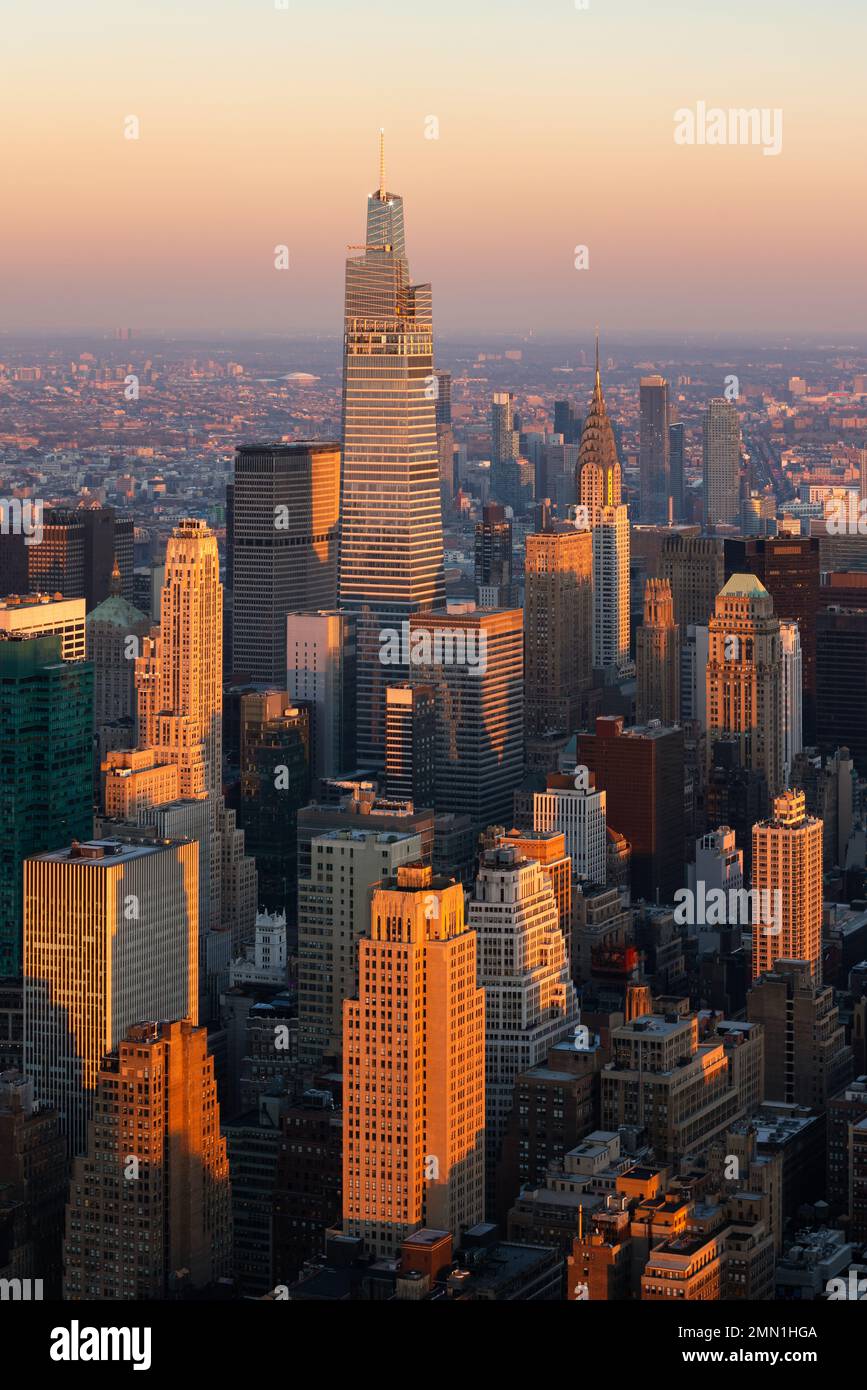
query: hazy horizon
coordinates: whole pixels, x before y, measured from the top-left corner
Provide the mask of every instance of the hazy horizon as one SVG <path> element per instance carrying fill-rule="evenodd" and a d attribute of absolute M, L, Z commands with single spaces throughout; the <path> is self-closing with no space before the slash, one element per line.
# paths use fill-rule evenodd
<path fill-rule="evenodd" d="M 855 0 L 820 11 L 806 0 L 765 0 L 760 14 L 745 0 L 699 12 L 686 0 L 590 0 L 586 11 L 569 0 L 450 0 L 412 13 L 397 0 L 359 7 L 342 0 L 278 10 L 273 0 L 154 0 L 146 6 L 127 0 L 47 0 L 5 18 L 7 69 L 0 109 L 15 140 L 7 146 L 8 216 L 3 297 L 5 332 L 105 332 L 128 325 L 143 335 L 340 336 L 346 245 L 363 239 L 365 198 L 377 182 L 377 131 L 386 127 L 387 186 L 404 197 L 412 279 L 432 282 L 436 333 L 441 340 L 523 335 L 584 341 L 598 321 L 608 337 L 694 335 L 702 339 L 857 338 L 867 309 L 863 159 L 867 122 L 859 95 L 867 16 Z M 708 107 L 782 110 L 782 148 L 773 158 L 754 145 L 680 146 L 674 140 L 674 112 L 704 102 Z M 274 270 L 274 249 L 289 246 L 290 270 Z M 574 269 L 575 247 L 588 247 L 590 269 Z M 123 138 L 129 117 L 139 121 L 139 139 Z"/>

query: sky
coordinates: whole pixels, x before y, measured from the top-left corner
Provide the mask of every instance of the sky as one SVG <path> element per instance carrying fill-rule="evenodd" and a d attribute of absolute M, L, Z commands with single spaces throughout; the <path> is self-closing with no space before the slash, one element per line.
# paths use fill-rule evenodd
<path fill-rule="evenodd" d="M 448 336 L 587 334 L 598 321 L 608 333 L 861 335 L 867 323 L 864 53 L 867 49 L 867 4 L 856 0 L 586 0 L 429 0 L 169 0 L 0 0 L 0 167 L 5 195 L 0 273 L 0 331 L 134 328 L 142 332 L 340 334 L 345 247 L 363 238 L 366 196 L 377 184 L 378 129 L 385 127 L 388 188 L 404 195 L 411 276 L 433 284 L 435 329 Z M 760 145 L 676 144 L 674 112 L 708 107 L 782 110 L 782 152 L 766 157 Z M 275 247 L 288 246 L 289 270 L 275 270 Z M 574 268 L 578 246 L 587 247 L 588 269 Z"/>

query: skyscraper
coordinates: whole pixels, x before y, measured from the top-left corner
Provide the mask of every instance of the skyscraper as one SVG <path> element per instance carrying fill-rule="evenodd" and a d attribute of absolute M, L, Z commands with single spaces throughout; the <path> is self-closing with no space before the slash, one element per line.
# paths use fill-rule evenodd
<path fill-rule="evenodd" d="M 582 422 L 580 417 L 569 400 L 563 399 L 554 401 L 554 432 L 561 435 L 563 444 L 570 445 L 579 442 Z"/>
<path fill-rule="evenodd" d="M 450 371 L 436 370 L 434 374 L 436 382 L 436 428 L 440 483 L 443 500 L 451 501 L 454 495 L 455 485 L 454 433 L 452 423 L 451 400 L 451 389 L 452 375 Z"/>
<path fill-rule="evenodd" d="M 533 827 L 536 832 L 560 831 L 564 835 L 565 849 L 571 859 L 573 878 L 604 887 L 607 876 L 607 836 L 606 791 L 595 789 L 585 769 L 578 768 L 574 777 L 561 774 L 548 774 L 546 790 L 533 793 Z"/>
<path fill-rule="evenodd" d="M 831 754 L 842 745 L 849 747 L 859 775 L 867 775 L 867 724 L 864 717 L 864 700 L 867 687 L 867 597 L 861 607 L 830 607 L 817 615 L 817 743 L 823 752 Z"/>
<path fill-rule="evenodd" d="M 49 1101 L 58 1109 L 71 1154 L 84 1151 L 101 1062 L 138 1020 L 153 1018 L 198 1021 L 198 850 L 194 842 L 129 842 L 97 839 L 29 857 L 24 868 L 24 1070 L 34 1081 L 37 1100 Z"/>
<path fill-rule="evenodd" d="M 674 421 L 669 426 L 670 488 L 672 503 L 672 519 L 674 523 L 683 522 L 685 514 L 685 464 L 686 460 L 685 439 L 685 426 L 682 422 Z"/>
<path fill-rule="evenodd" d="M 667 725 L 679 723 L 680 683 L 680 629 L 674 621 L 674 608 L 670 584 L 667 580 L 649 579 L 645 582 L 644 622 L 636 632 L 636 670 L 637 676 L 636 723 L 643 724 L 657 718 Z"/>
<path fill-rule="evenodd" d="M 365 250 L 347 261 L 346 271 L 339 605 L 358 616 L 358 758 L 363 766 L 382 767 L 385 741 L 385 685 L 408 677 L 408 667 L 386 670 L 380 662 L 381 630 L 398 630 L 411 613 L 433 608 L 444 601 L 443 549 L 435 407 L 431 294 L 429 285 L 410 285 L 406 255 L 402 198 L 386 190 L 383 167 L 378 190 L 368 198 Z"/>
<path fill-rule="evenodd" d="M 550 524 L 546 529 L 527 535 L 525 557 L 525 666 L 526 732 L 529 739 L 555 731 L 571 735 L 580 723 L 582 693 L 589 688 L 592 678 L 592 533 L 579 530 L 566 524 Z"/>
<path fill-rule="evenodd" d="M 54 1300 L 61 1295 L 63 1221 L 68 1182 L 66 1145 L 60 1132 L 58 1112 L 47 1106 L 34 1104 L 33 1082 L 16 1069 L 0 1070 L 0 1190 L 4 1192 L 3 1217 L 13 1216 L 10 1224 L 4 1219 L 4 1275 L 10 1267 L 24 1274 L 37 1274 L 46 1298 Z M 23 1230 L 18 1233 L 19 1220 L 23 1215 Z M 4 1299 L 10 1296 L 4 1283 Z M 7 1233 L 12 1234 L 11 1249 Z"/>
<path fill-rule="evenodd" d="M 692 535 L 677 532 L 664 538 L 660 563 L 660 577 L 668 580 L 671 586 L 674 608 L 674 621 L 679 625 L 683 641 L 690 626 L 706 626 L 714 611 L 716 598 L 727 578 L 724 543 L 721 538 Z"/>
<path fill-rule="evenodd" d="M 593 577 L 593 667 L 597 670 L 614 673 L 616 677 L 628 671 L 630 662 L 630 532 L 627 506 L 602 506 L 592 533 Z"/>
<path fill-rule="evenodd" d="M 549 1048 L 571 1034 L 577 1021 L 577 1003 L 552 883 L 537 861 L 529 859 L 513 846 L 504 846 L 483 852 L 468 921 L 478 939 L 479 982 L 484 988 L 486 1099 L 486 1183 L 490 1205 L 494 1201 L 496 1168 L 511 1109 L 513 1089 L 517 1076 L 546 1059 Z"/>
<path fill-rule="evenodd" d="M 695 842 L 695 862 L 687 865 L 689 889 L 694 893 L 706 895 L 716 890 L 727 893 L 742 889 L 744 879 L 743 869 L 744 859 L 743 851 L 737 847 L 735 832 L 731 827 L 723 825 L 709 831 Z M 740 923 L 709 924 L 705 921 L 698 921 L 698 947 L 700 955 L 720 951 L 723 946 L 723 934 L 720 927 L 729 932 L 733 948 L 737 950 L 741 938 Z"/>
<path fill-rule="evenodd" d="M 294 916 L 296 896 L 297 848 L 297 811 L 309 802 L 311 786 L 310 771 L 310 722 L 309 709 L 282 702 L 282 708 L 264 721 L 253 738 L 247 741 L 242 769 L 239 820 L 245 836 L 245 850 L 256 862 L 258 886 L 257 904 L 272 912 L 282 910 Z"/>
<path fill-rule="evenodd" d="M 655 724 L 624 729 L 621 716 L 598 716 L 594 733 L 578 733 L 577 761 L 595 774 L 595 787 L 606 792 L 607 823 L 627 839 L 631 847 L 630 873 L 633 898 L 643 898 L 651 903 L 673 901 L 673 893 L 682 885 L 684 834 L 684 737 L 682 729 Z"/>
<path fill-rule="evenodd" d="M 621 503 L 621 469 L 613 430 L 603 396 L 599 363 L 599 348 L 597 339 L 596 352 L 596 371 L 594 389 L 589 410 L 584 420 L 581 437 L 577 470 L 577 479 L 579 502 L 586 507 L 590 526 L 595 528 L 602 508 L 608 506 L 618 508 Z"/>
<path fill-rule="evenodd" d="M 434 765 L 435 810 L 469 815 L 477 832 L 493 821 L 505 823 L 511 818 L 512 794 L 523 774 L 524 716 L 523 653 L 523 614 L 521 610 L 461 610 L 457 607 L 411 617 L 409 624 L 409 643 L 412 659 L 412 681 L 433 688 L 436 704 L 436 735 Z"/>
<path fill-rule="evenodd" d="M 665 525 L 671 518 L 671 487 L 669 382 L 659 374 L 640 379 L 640 506 L 642 523 Z"/>
<path fill-rule="evenodd" d="M 753 574 L 765 585 L 773 600 L 775 613 L 783 621 L 798 622 L 803 668 L 803 716 L 805 742 L 814 742 L 816 722 L 816 644 L 817 616 L 826 601 L 821 585 L 819 543 L 816 537 L 793 535 L 780 535 L 772 537 L 760 537 L 743 541 L 727 538 L 724 543 L 726 578 L 736 572 Z M 837 602 L 834 595 L 829 593 L 827 602 Z"/>
<path fill-rule="evenodd" d="M 0 799 L 0 977 L 19 975 L 22 961 L 22 867 L 26 857 L 76 838 L 88 839 L 93 831 L 92 742 L 93 669 L 90 663 L 61 661 L 61 636 L 53 635 L 19 639 L 0 636 L 0 765 L 2 769 L 2 795 Z"/>
<path fill-rule="evenodd" d="M 273 681 L 282 688 L 286 679 L 286 624 L 288 613 L 334 609 L 337 598 L 338 529 L 340 484 L 340 451 L 337 443 L 301 441 L 289 444 L 246 445 L 236 449 L 232 516 L 233 626 L 232 670 L 255 680 Z"/>
<path fill-rule="evenodd" d="M 400 865 L 418 861 L 421 854 L 421 836 L 409 830 L 333 829 L 312 837 L 309 848 L 310 873 L 299 881 L 298 928 L 298 992 L 299 1054 L 304 1065 L 315 1068 L 327 1057 L 339 1058 L 343 1052 L 343 1002 L 358 993 L 358 944 L 370 929 L 371 890 L 382 881 L 393 879 Z"/>
<path fill-rule="evenodd" d="M 151 618 L 124 599 L 121 591 L 120 572 L 116 569 L 112 579 L 112 593 L 91 611 L 86 618 L 86 653 L 94 668 L 94 723 L 97 739 L 97 753 L 100 758 L 112 747 L 127 746 L 135 740 L 136 703 L 134 677 L 135 667 L 134 660 L 139 643 L 150 633 Z"/>
<path fill-rule="evenodd" d="M 846 1043 L 846 1033 L 832 987 L 823 987 L 811 969 L 810 960 L 783 957 L 754 982 L 746 997 L 749 1021 L 762 1025 L 765 1035 L 763 1088 L 765 1101 L 808 1107 L 815 1112 L 824 1112 L 830 1099 L 852 1080 L 854 1069 L 853 1051 Z"/>
<path fill-rule="evenodd" d="M 208 1055 L 206 1030 L 185 1021 L 139 1023 L 129 1028 L 117 1046 L 101 1061 L 95 1081 L 94 1115 L 90 1123 L 86 1153 L 75 1161 L 66 1218 L 64 1299 L 75 1301 L 166 1299 L 170 1294 L 170 1277 L 179 1274 L 184 1289 L 199 1290 L 231 1274 L 231 1214 L 226 1139 L 221 1136 L 213 1058 Z"/>
<path fill-rule="evenodd" d="M 186 518 L 174 530 L 167 544 L 164 585 L 161 592 L 160 625 L 143 643 L 143 654 L 136 662 L 139 749 L 152 756 L 127 768 L 116 765 L 117 780 L 132 784 L 117 799 L 135 803 L 135 820 L 139 826 L 155 825 L 158 801 L 208 801 L 209 845 L 201 842 L 201 872 L 209 871 L 208 919 L 199 923 L 203 938 L 199 955 L 204 1000 L 208 931 L 229 930 L 234 951 L 253 938 L 257 893 L 255 863 L 244 852 L 244 833 L 236 829 L 236 812 L 227 809 L 222 794 L 222 599 L 216 537 L 203 521 Z M 176 769 L 176 782 L 168 775 L 167 768 Z M 108 762 L 116 762 L 117 755 L 109 755 Z"/>
<path fill-rule="evenodd" d="M 775 799 L 772 817 L 753 826 L 752 887 L 767 898 L 758 898 L 759 906 L 765 901 L 770 910 L 763 912 L 761 924 L 753 928 L 753 979 L 773 969 L 778 959 L 808 961 L 815 982 L 821 983 L 822 871 L 822 822 L 816 818 L 807 816 L 803 791 L 787 791 Z"/>
<path fill-rule="evenodd" d="M 513 568 L 512 545 L 512 522 L 506 518 L 504 507 L 491 503 L 483 505 L 481 521 L 476 524 L 474 563 L 476 599 L 479 606 L 487 608 L 511 607 L 514 602 L 512 576 Z"/>
<path fill-rule="evenodd" d="M 42 538 L 39 544 L 25 547 L 26 582 L 20 587 L 25 590 L 58 593 L 67 599 L 83 598 L 88 613 L 112 592 L 112 571 L 117 567 L 121 577 L 121 593 L 128 602 L 133 602 L 134 526 L 132 517 L 96 503 L 72 508 L 48 508 L 42 516 Z M 0 549 L 13 544 L 20 537 L 0 537 Z"/>
<path fill-rule="evenodd" d="M 354 770 L 356 763 L 356 667 L 355 618 L 347 614 L 333 610 L 314 613 L 289 613 L 287 620 L 287 656 L 286 687 L 292 700 L 305 702 L 311 711 L 311 770 L 313 779 L 330 778 Z"/>
<path fill-rule="evenodd" d="M 411 801 L 421 807 L 434 805 L 435 788 L 436 706 L 435 692 L 432 687 L 408 683 L 387 687 L 386 726 L 386 792 L 390 799 Z"/>
<path fill-rule="evenodd" d="M 593 615 L 592 661 L 595 669 L 618 673 L 628 666 L 630 646 L 629 632 L 630 576 L 629 566 L 630 538 L 628 511 L 621 498 L 621 471 L 614 434 L 602 391 L 597 339 L 595 385 L 590 407 L 582 429 L 578 466 L 578 492 L 592 531 Z"/>
<path fill-rule="evenodd" d="M 802 653 L 799 627 L 796 622 L 780 622 L 780 631 L 782 667 L 782 706 L 783 776 L 786 787 L 790 786 L 793 763 L 803 746 L 802 692 L 803 688 L 802 671 Z"/>
<path fill-rule="evenodd" d="M 36 593 L 23 596 L 13 595 L 0 599 L 0 634 L 19 637 L 34 637 L 57 633 L 61 639 L 60 655 L 64 661 L 73 662 L 84 660 L 86 655 L 86 622 L 85 603 L 82 598 L 60 598 L 57 594 Z"/>
<path fill-rule="evenodd" d="M 219 795 L 222 785 L 222 593 L 216 537 L 203 521 L 190 519 L 180 522 L 168 540 L 159 634 L 145 641 L 143 655 L 136 662 L 140 746 L 158 750 L 162 761 L 178 764 L 182 796 Z"/>
<path fill-rule="evenodd" d="M 519 434 L 514 428 L 514 398 L 511 392 L 495 392 L 492 397 L 491 414 L 491 486 L 493 494 L 499 501 L 514 506 L 516 502 L 517 462 L 519 455 Z"/>
<path fill-rule="evenodd" d="M 738 739 L 741 755 L 740 764 L 745 770 L 763 772 L 771 798 L 781 793 L 784 784 L 782 651 L 779 620 L 775 617 L 772 597 L 753 575 L 732 575 L 718 595 L 714 615 L 709 622 L 709 650 L 707 672 L 707 760 L 711 767 L 716 739 L 732 736 Z"/>
<path fill-rule="evenodd" d="M 392 1258 L 407 1235 L 422 1226 L 449 1231 L 458 1239 L 484 1215 L 485 1071 L 485 996 L 477 984 L 476 935 L 465 925 L 463 888 L 459 883 L 434 876 L 428 865 L 399 866 L 396 877 L 373 892 L 370 934 L 359 942 L 358 997 L 344 1004 L 344 1098 L 343 1229 L 362 1238 L 374 1254 Z"/>
<path fill-rule="evenodd" d="M 709 402 L 704 418 L 703 453 L 704 516 L 706 526 L 737 523 L 739 515 L 740 457 L 740 427 L 737 408 L 733 402 L 723 398 L 714 398 Z"/>

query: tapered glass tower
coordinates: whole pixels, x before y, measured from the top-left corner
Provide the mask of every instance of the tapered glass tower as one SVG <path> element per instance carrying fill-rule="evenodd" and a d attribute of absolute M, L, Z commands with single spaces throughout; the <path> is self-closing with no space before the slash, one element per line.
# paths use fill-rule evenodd
<path fill-rule="evenodd" d="M 384 766 L 385 730 L 385 688 L 407 677 L 407 667 L 380 664 L 382 629 L 398 630 L 410 614 L 444 604 L 443 548 L 436 426 L 437 381 L 434 372 L 430 285 L 410 285 L 405 246 L 402 198 L 386 190 L 382 159 L 379 190 L 368 197 L 366 239 L 360 254 L 349 257 L 346 267 L 343 403 L 343 463 L 341 495 L 340 607 L 357 614 L 358 760 L 361 765 Z"/>

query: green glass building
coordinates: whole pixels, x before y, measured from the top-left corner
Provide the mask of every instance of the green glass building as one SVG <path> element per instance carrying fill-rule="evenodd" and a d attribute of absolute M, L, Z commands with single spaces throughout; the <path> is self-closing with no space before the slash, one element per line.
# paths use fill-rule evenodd
<path fill-rule="evenodd" d="M 23 912 L 22 907 L 23 862 L 25 857 L 93 837 L 93 668 L 89 662 L 62 662 L 59 636 L 0 639 L 0 977 L 14 977 L 21 973 Z"/>

